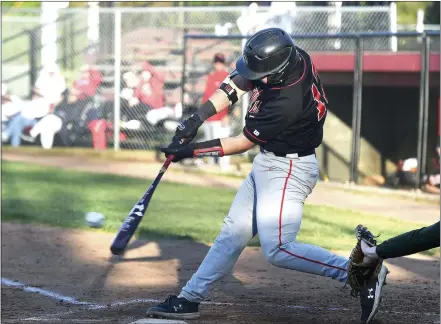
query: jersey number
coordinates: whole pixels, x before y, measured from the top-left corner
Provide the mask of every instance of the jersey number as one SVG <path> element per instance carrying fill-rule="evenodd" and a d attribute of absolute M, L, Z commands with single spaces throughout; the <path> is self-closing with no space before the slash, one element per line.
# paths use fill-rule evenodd
<path fill-rule="evenodd" d="M 322 96 L 317 87 L 313 82 L 312 88 L 312 92 L 314 97 L 314 99 L 317 103 L 317 107 L 318 113 L 317 112 L 318 117 L 318 121 L 319 121 L 323 118 L 326 113 L 326 105 L 327 101 L 325 93 L 323 96 L 325 102 L 325 103 L 320 100 Z M 322 89 L 323 93 L 324 93 L 323 88 Z"/>
<path fill-rule="evenodd" d="M 319 84 L 320 84 L 322 92 L 319 91 L 317 87 L 313 82 L 312 87 L 312 91 L 314 98 L 314 99 L 317 103 L 317 107 L 318 113 L 317 112 L 318 117 L 318 121 L 319 121 L 325 116 L 326 112 L 326 104 L 328 104 L 328 101 L 325 93 L 323 87 L 319 81 L 319 76 L 314 64 L 311 61 L 312 65 L 312 71 L 315 81 Z M 321 102 L 321 100 L 323 94 L 324 103 L 322 100 Z"/>

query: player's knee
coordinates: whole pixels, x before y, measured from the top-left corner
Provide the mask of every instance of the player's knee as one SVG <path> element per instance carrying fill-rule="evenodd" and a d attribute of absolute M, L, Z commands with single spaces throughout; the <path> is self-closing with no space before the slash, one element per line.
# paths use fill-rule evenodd
<path fill-rule="evenodd" d="M 277 244 L 262 244 L 262 250 L 265 257 L 268 262 L 273 265 L 277 266 L 278 259 L 280 259 L 276 256 L 280 253 L 280 250 Z"/>
<path fill-rule="evenodd" d="M 249 240 L 248 229 L 244 228 L 243 229 L 239 228 L 233 228 L 226 226 L 224 226 L 221 231 L 221 232 L 214 241 L 219 245 L 221 245 L 225 248 L 225 252 L 228 253 L 232 252 L 237 249 L 241 249 L 247 245 Z"/>
<path fill-rule="evenodd" d="M 287 256 L 291 254 L 296 252 L 296 247 L 295 241 L 294 241 L 280 245 L 279 244 L 274 242 L 267 244 L 262 244 L 262 242 L 261 241 L 262 250 L 267 261 L 271 264 L 275 266 L 280 266 L 280 265 Z M 290 251 L 289 253 L 287 249 L 288 245 L 292 248 L 290 248 L 291 252 Z"/>

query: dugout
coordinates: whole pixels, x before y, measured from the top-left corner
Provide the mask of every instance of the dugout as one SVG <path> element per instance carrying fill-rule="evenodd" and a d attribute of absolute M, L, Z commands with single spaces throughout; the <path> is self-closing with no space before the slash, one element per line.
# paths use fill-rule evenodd
<path fill-rule="evenodd" d="M 362 103 L 361 133 L 359 167 L 360 182 L 364 183 L 381 184 L 385 175 L 394 170 L 398 160 L 411 157 L 417 157 L 421 62 L 421 55 L 417 52 L 399 52 L 391 53 L 365 52 L 363 56 Z M 319 153 L 321 172 L 331 180 L 348 181 L 351 157 L 351 136 L 352 128 L 354 71 L 355 59 L 353 53 L 316 53 L 310 53 L 323 81 L 329 102 L 329 113 L 325 128 L 325 139 Z M 433 150 L 439 136 L 439 109 L 440 83 L 439 79 L 440 67 L 440 54 L 432 52 L 429 57 L 429 75 L 427 149 L 426 162 L 429 168 Z"/>

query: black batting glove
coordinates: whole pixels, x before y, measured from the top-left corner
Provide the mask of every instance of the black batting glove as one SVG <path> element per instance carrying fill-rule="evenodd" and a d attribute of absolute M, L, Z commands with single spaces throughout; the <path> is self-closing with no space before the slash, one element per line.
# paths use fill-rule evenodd
<path fill-rule="evenodd" d="M 190 143 L 196 136 L 199 128 L 203 123 L 203 122 L 197 114 L 193 114 L 187 119 L 181 122 L 178 126 L 176 130 L 175 135 L 173 138 L 172 142 L 177 143 L 183 144 L 184 143 Z"/>
<path fill-rule="evenodd" d="M 194 156 L 194 147 L 191 145 L 185 145 L 187 144 L 180 145 L 173 144 L 168 147 L 161 148 L 161 151 L 165 153 L 165 155 L 167 158 L 171 155 L 174 155 L 172 162 L 178 162 L 186 158 L 193 158 Z"/>

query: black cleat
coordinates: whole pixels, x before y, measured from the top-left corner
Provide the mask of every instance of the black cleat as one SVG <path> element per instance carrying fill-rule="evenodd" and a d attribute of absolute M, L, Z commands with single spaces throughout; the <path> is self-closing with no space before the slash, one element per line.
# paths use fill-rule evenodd
<path fill-rule="evenodd" d="M 378 307 L 381 301 L 381 296 L 382 288 L 385 284 L 386 277 L 389 272 L 386 266 L 382 263 L 378 276 L 374 276 L 364 285 L 360 294 L 360 301 L 362 310 L 361 321 L 362 324 L 366 324 L 370 322 L 374 317 L 378 310 Z"/>
<path fill-rule="evenodd" d="M 199 303 L 191 302 L 184 298 L 179 298 L 175 295 L 169 295 L 167 299 L 162 303 L 156 306 L 151 307 L 147 310 L 146 315 L 153 317 L 167 318 L 172 319 L 195 319 L 200 317 L 199 308 Z"/>

